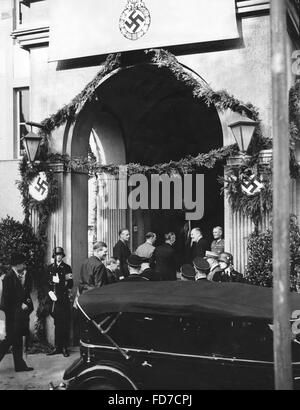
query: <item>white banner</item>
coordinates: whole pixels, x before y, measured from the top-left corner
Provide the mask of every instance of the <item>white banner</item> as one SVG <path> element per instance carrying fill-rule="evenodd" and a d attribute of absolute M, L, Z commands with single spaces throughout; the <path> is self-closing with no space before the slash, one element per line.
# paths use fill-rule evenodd
<path fill-rule="evenodd" d="M 110 53 L 142 49 L 163 47 L 231 39 L 238 38 L 236 15 L 235 0 L 62 0 L 50 0 L 50 60 L 63 60 Z"/>

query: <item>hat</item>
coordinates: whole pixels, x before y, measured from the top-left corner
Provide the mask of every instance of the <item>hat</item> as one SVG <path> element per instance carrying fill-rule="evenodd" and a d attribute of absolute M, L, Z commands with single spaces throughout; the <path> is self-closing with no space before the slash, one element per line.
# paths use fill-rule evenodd
<path fill-rule="evenodd" d="M 131 267 L 136 268 L 140 268 L 143 261 L 143 258 L 142 258 L 137 255 L 130 255 L 127 260 L 127 264 Z"/>
<path fill-rule="evenodd" d="M 150 263 L 150 258 L 144 257 L 139 258 L 141 259 L 141 263 Z"/>
<path fill-rule="evenodd" d="M 233 264 L 233 257 L 230 253 L 226 252 L 224 252 L 220 254 L 218 260 L 220 261 L 218 262 L 223 262 L 228 264 L 229 266 L 232 262 Z"/>
<path fill-rule="evenodd" d="M 22 254 L 17 253 L 13 253 L 11 256 L 11 261 L 10 261 L 12 266 L 14 266 L 19 265 L 24 263 L 26 259 L 24 255 Z"/>
<path fill-rule="evenodd" d="M 194 268 L 193 266 L 188 264 L 185 264 L 181 266 L 180 271 L 183 277 L 189 280 L 194 280 L 195 278 L 196 273 Z"/>
<path fill-rule="evenodd" d="M 205 256 L 207 258 L 211 258 L 217 260 L 218 260 L 219 256 L 217 253 L 209 251 L 206 251 Z"/>
<path fill-rule="evenodd" d="M 200 257 L 196 257 L 193 261 L 193 264 L 196 269 L 201 271 L 208 272 L 209 272 L 210 268 L 210 266 L 206 259 Z"/>
<path fill-rule="evenodd" d="M 56 255 L 63 255 L 64 258 L 65 256 L 64 249 L 61 247 L 55 247 L 53 250 L 52 258 L 55 258 Z"/>

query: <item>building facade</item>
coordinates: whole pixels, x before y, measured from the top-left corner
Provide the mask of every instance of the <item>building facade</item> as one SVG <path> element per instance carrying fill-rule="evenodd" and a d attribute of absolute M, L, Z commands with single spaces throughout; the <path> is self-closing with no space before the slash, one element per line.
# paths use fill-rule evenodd
<path fill-rule="evenodd" d="M 242 101 L 251 103 L 259 108 L 264 137 L 272 138 L 270 15 L 270 0 L 212 1 L 198 2 L 203 8 L 191 30 L 186 21 L 176 21 L 175 9 L 162 10 L 158 20 L 157 1 L 144 0 L 151 17 L 146 26 L 149 31 L 140 39 L 121 38 L 116 40 L 107 23 L 115 13 L 117 32 L 121 27 L 120 15 L 132 1 L 117 1 L 117 11 L 102 1 L 89 0 L 84 9 L 80 0 L 62 2 L 43 0 L 0 0 L 0 100 L 1 104 L 0 155 L 0 217 L 11 216 L 22 221 L 21 197 L 14 182 L 19 179 L 18 163 L 24 152 L 21 139 L 29 130 L 26 121 L 40 122 L 69 102 L 94 78 L 109 53 L 122 52 L 126 64 L 103 79 L 96 90 L 97 98 L 90 104 L 85 104 L 73 124 L 66 124 L 53 131 L 51 138 L 51 152 L 85 158 L 91 151 L 101 164 L 122 164 L 138 162 L 148 164 L 162 163 L 229 145 L 235 142 L 228 124 L 238 117 L 230 111 L 223 113 L 196 101 L 173 77 L 171 73 L 145 60 L 144 48 L 163 48 L 173 52 L 186 71 L 216 90 L 224 89 Z M 94 240 L 105 240 L 111 250 L 121 227 L 128 226 L 131 231 L 131 245 L 134 249 L 143 241 L 145 232 L 152 230 L 160 235 L 168 230 L 179 233 L 185 222 L 183 212 L 109 210 L 101 208 L 101 189 L 111 183 L 109 178 L 91 179 L 85 174 L 67 172 L 57 163 L 54 169 L 59 183 L 60 195 L 57 210 L 51 217 L 48 229 L 49 246 L 48 253 L 49 261 L 54 241 L 65 248 L 67 262 L 71 264 L 77 277 L 81 261 L 88 255 Z M 233 254 L 237 270 L 244 271 L 247 259 L 247 239 L 253 228 L 252 222 L 244 215 L 232 211 L 227 199 L 221 196 L 221 188 L 216 179 L 225 172 L 223 168 L 205 173 L 205 216 L 201 221 L 193 221 L 193 226 L 201 225 L 207 238 L 215 225 L 224 226 L 226 250 Z M 288 1 L 288 43 L 289 68 L 293 51 L 300 49 L 299 32 L 299 2 Z M 291 182 L 292 212 L 299 216 L 300 191 L 297 184 Z M 291 87 L 295 79 L 291 68 L 288 81 Z M 160 31 L 150 40 L 150 31 Z M 269 226 L 267 214 L 262 229 Z M 183 4 L 176 13 L 183 16 Z M 228 20 L 221 21 L 219 15 L 227 16 Z M 120 195 L 110 188 L 110 195 Z"/>

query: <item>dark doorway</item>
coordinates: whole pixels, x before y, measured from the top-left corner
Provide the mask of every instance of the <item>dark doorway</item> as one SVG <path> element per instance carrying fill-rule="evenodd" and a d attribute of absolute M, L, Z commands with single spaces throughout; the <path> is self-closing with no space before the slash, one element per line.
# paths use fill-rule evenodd
<path fill-rule="evenodd" d="M 99 87 L 98 94 L 105 110 L 113 114 L 119 123 L 122 131 L 126 148 L 126 162 L 138 163 L 150 165 L 168 162 L 172 160 L 178 160 L 189 155 L 195 156 L 199 153 L 206 153 L 223 145 L 222 129 L 218 114 L 214 107 L 208 107 L 205 103 L 193 97 L 192 90 L 176 79 L 168 69 L 149 64 L 142 64 L 124 70 L 110 78 Z M 133 211 L 130 222 L 132 226 L 133 248 L 135 248 L 142 242 L 147 231 L 153 231 L 157 233 L 161 242 L 164 234 L 169 231 L 173 231 L 178 235 L 185 222 L 185 211 L 169 210 L 141 211 Z M 219 175 L 223 175 L 223 167 L 217 167 L 209 170 L 205 168 L 199 172 L 205 174 L 205 212 L 202 220 L 192 221 L 192 227 L 200 226 L 203 230 L 205 236 L 210 242 L 213 226 L 224 224 L 224 202 L 221 193 L 221 187 L 217 180 Z"/>

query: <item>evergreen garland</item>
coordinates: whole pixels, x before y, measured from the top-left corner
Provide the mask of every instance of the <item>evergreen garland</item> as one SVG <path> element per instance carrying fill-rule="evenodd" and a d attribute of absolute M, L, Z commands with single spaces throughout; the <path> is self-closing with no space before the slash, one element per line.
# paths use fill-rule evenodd
<path fill-rule="evenodd" d="M 22 204 L 24 211 L 25 219 L 25 223 L 29 223 L 31 211 L 34 210 L 38 212 L 39 223 L 37 233 L 40 240 L 45 244 L 47 243 L 46 233 L 49 216 L 56 210 L 58 199 L 58 186 L 55 178 L 49 167 L 49 163 L 45 161 L 39 163 L 35 163 L 30 166 L 28 165 L 26 156 L 24 156 L 19 164 L 19 170 L 22 180 L 16 182 L 22 196 Z M 38 201 L 31 197 L 29 193 L 29 186 L 33 179 L 37 176 L 39 172 L 45 172 L 49 186 L 49 192 L 47 198 L 43 201 Z"/>
<path fill-rule="evenodd" d="M 37 212 L 38 218 L 38 225 L 36 234 L 39 248 L 38 251 L 40 263 L 34 267 L 37 271 L 35 277 L 35 284 L 37 291 L 38 302 L 39 302 L 36 314 L 37 318 L 35 325 L 35 335 L 38 341 L 47 345 L 46 334 L 46 319 L 49 314 L 49 310 L 46 303 L 47 297 L 47 292 L 45 284 L 45 266 L 44 264 L 48 242 L 47 237 L 47 228 L 50 215 L 56 210 L 58 199 L 58 185 L 54 176 L 49 167 L 49 163 L 45 161 L 31 165 L 33 166 L 29 166 L 25 155 L 19 164 L 19 171 L 22 179 L 17 184 L 22 196 L 22 203 L 25 217 L 24 224 L 30 226 L 30 215 L 33 210 Z M 40 202 L 31 197 L 29 193 L 29 186 L 33 179 L 37 176 L 39 172 L 45 172 L 49 186 L 49 193 L 45 200 Z"/>
<path fill-rule="evenodd" d="M 48 144 L 52 131 L 69 121 L 73 123 L 86 102 L 95 99 L 95 93 L 103 78 L 115 70 L 121 68 L 121 54 L 110 54 L 94 79 L 69 103 L 40 123 L 43 127 L 39 133 L 43 138 L 41 153 L 41 162 L 29 167 L 25 157 L 21 160 L 19 168 L 22 180 L 17 183 L 22 195 L 22 203 L 25 215 L 25 223 L 29 223 L 31 210 L 36 210 L 39 216 L 38 237 L 41 241 L 44 254 L 46 250 L 47 240 L 46 231 L 50 215 L 55 211 L 58 201 L 58 186 L 49 164 L 53 162 L 63 163 L 66 171 L 71 172 L 84 172 L 92 176 L 96 176 L 102 173 L 114 175 L 118 175 L 120 169 L 119 165 L 100 165 L 91 155 L 87 158 L 73 158 L 63 155 L 49 153 Z M 272 209 L 272 197 L 271 168 L 266 166 L 260 172 L 263 177 L 264 189 L 259 193 L 253 196 L 248 196 L 242 192 L 241 185 L 244 175 L 258 171 L 258 154 L 260 150 L 271 148 L 271 141 L 263 137 L 258 109 L 251 104 L 242 102 L 224 90 L 215 91 L 205 82 L 197 79 L 184 69 L 173 54 L 161 49 L 144 51 L 153 55 L 151 61 L 159 67 L 167 67 L 177 80 L 183 82 L 192 92 L 195 98 L 205 102 L 209 106 L 214 105 L 219 111 L 231 110 L 258 122 L 253 139 L 248 151 L 252 158 L 250 163 L 244 165 L 238 169 L 234 167 L 229 170 L 229 174 L 235 175 L 237 179 L 233 180 L 227 177 L 219 179 L 227 193 L 231 205 L 234 211 L 240 211 L 249 216 L 257 226 L 263 214 Z M 236 144 L 211 151 L 209 153 L 199 154 L 195 157 L 189 156 L 179 161 L 171 161 L 167 163 L 150 166 L 146 166 L 139 164 L 126 164 L 128 176 L 135 174 L 184 174 L 198 171 L 203 167 L 212 168 L 219 162 L 224 162 L 229 157 L 239 153 Z M 295 178 L 300 176 L 300 168 L 295 158 L 294 151 L 295 143 L 300 140 L 300 79 L 290 91 L 290 123 L 291 145 L 291 175 Z M 49 185 L 49 193 L 47 198 L 42 202 L 35 201 L 29 194 L 29 185 L 33 178 L 41 171 L 46 173 Z M 37 328 L 42 337 L 44 333 L 44 321 L 47 314 L 44 304 L 45 298 L 41 287 L 39 291 L 39 304 Z"/>
<path fill-rule="evenodd" d="M 270 212 L 272 209 L 272 172 L 269 166 L 258 167 L 254 162 L 248 162 L 238 168 L 236 167 L 231 167 L 227 169 L 227 175 L 223 178 L 218 178 L 223 187 L 222 190 L 226 192 L 230 204 L 234 213 L 239 211 L 251 218 L 255 226 L 255 230 L 258 231 L 258 226 L 266 212 Z M 242 191 L 242 186 L 243 180 L 252 175 L 256 175 L 257 178 L 264 186 L 261 191 L 253 195 L 248 195 Z"/>
<path fill-rule="evenodd" d="M 296 142 L 296 141 L 300 141 L 300 79 L 297 79 L 295 85 L 290 89 L 289 98 L 289 109 L 290 127 L 290 131 L 293 147 Z"/>
<path fill-rule="evenodd" d="M 120 54 L 110 54 L 94 79 L 88 83 L 86 87 L 76 96 L 70 101 L 70 103 L 64 106 L 55 113 L 45 119 L 41 123 L 42 127 L 43 127 L 40 133 L 45 139 L 48 139 L 52 131 L 67 122 L 67 121 L 74 122 L 76 118 L 76 115 L 82 108 L 87 101 L 91 101 L 95 95 L 95 91 L 103 78 L 114 70 L 120 67 Z"/>

